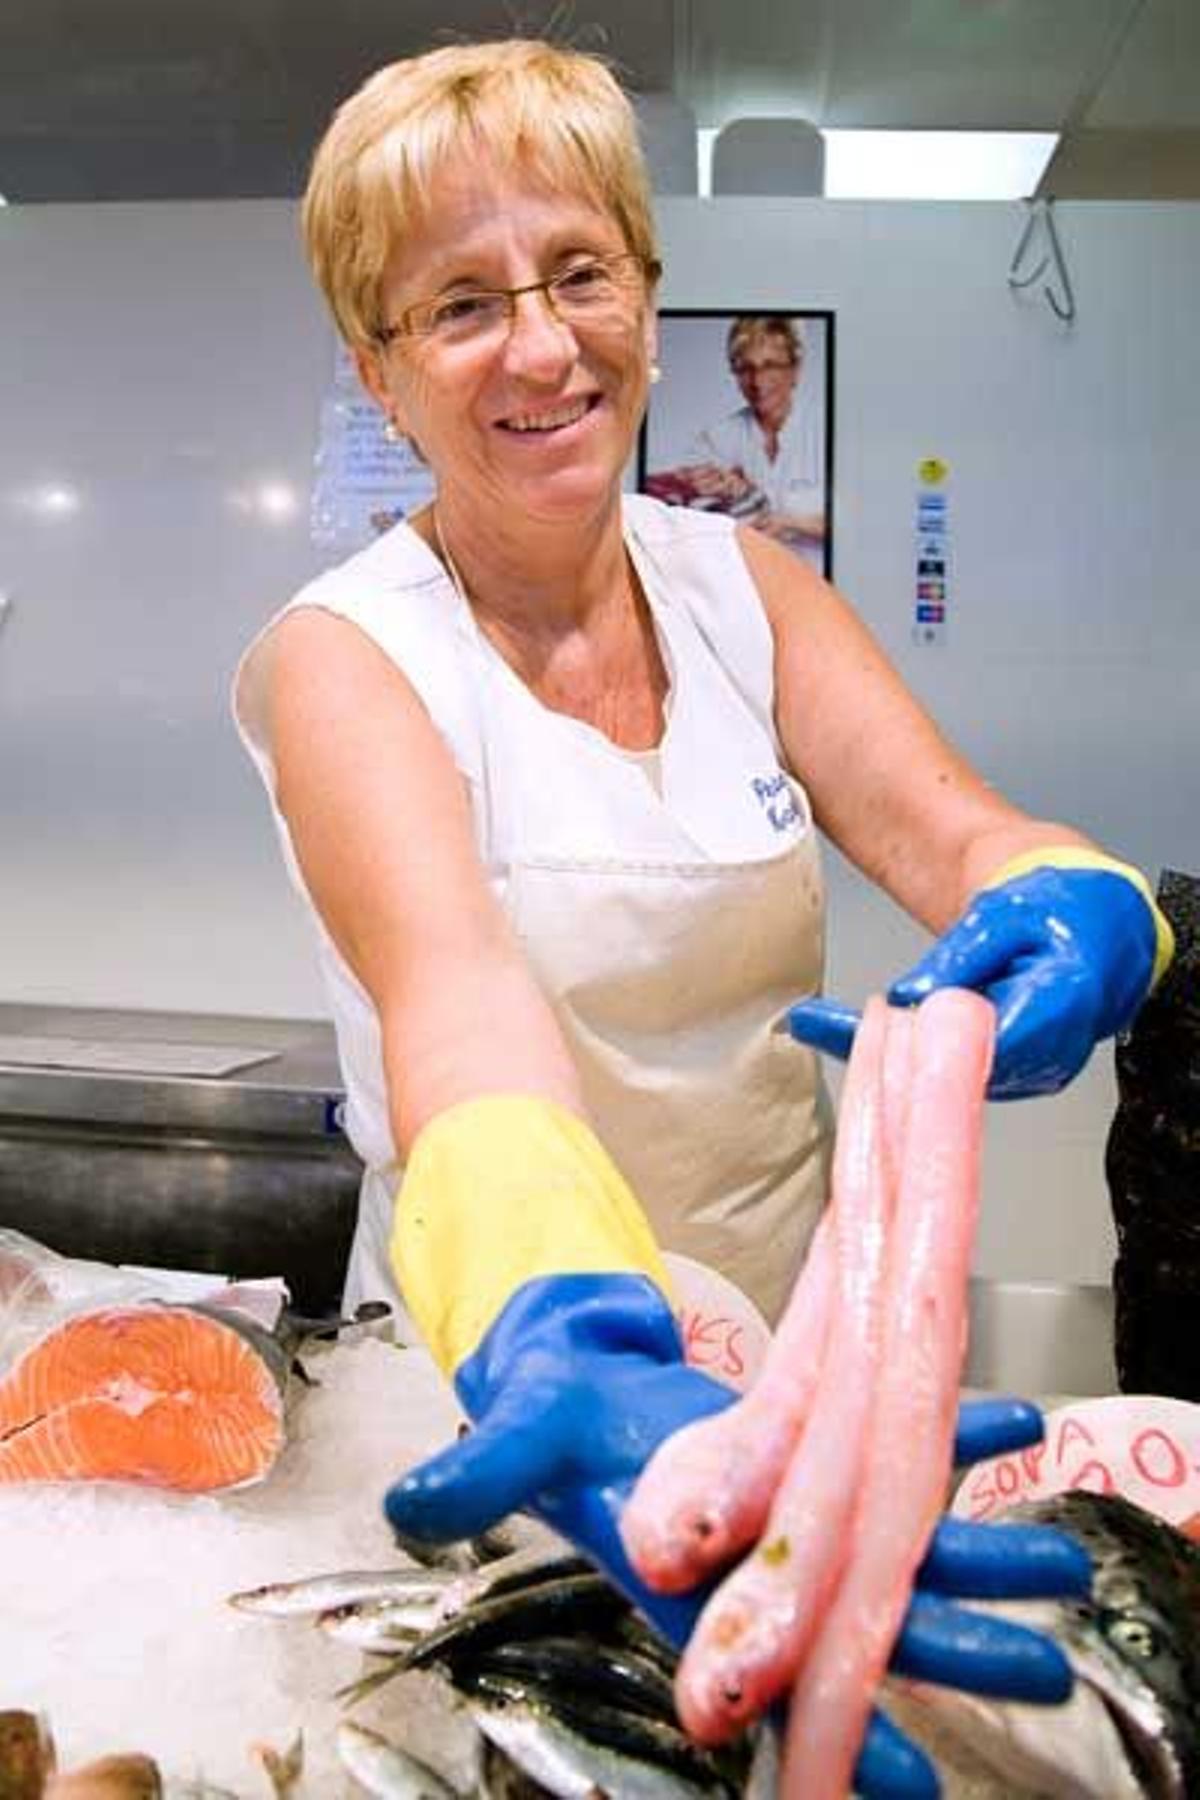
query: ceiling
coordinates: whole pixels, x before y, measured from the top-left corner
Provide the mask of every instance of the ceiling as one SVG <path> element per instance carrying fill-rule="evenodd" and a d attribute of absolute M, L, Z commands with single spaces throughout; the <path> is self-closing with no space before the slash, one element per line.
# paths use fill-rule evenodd
<path fill-rule="evenodd" d="M 1061 197 L 1200 198 L 1200 0 L 579 0 L 520 4 L 515 0 L 5 0 L 0 0 L 0 191 L 16 202 L 287 196 L 300 192 L 311 148 L 337 102 L 378 64 L 458 36 L 546 33 L 608 54 L 634 91 L 673 94 L 690 105 L 700 126 L 717 127 L 740 115 L 805 117 L 824 127 L 1053 130 L 1064 134 L 1040 190 Z"/>

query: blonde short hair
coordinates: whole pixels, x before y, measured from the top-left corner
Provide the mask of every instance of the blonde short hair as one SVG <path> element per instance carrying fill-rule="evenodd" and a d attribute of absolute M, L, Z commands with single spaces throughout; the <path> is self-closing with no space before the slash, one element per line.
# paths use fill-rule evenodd
<path fill-rule="evenodd" d="M 583 193 L 613 217 L 631 250 L 649 264 L 658 259 L 649 188 L 632 106 L 608 67 L 597 57 L 532 38 L 447 46 L 380 68 L 337 111 L 315 154 L 302 209 L 302 226 L 311 269 L 349 346 L 365 349 L 376 343 L 382 326 L 381 285 L 387 261 L 407 230 L 420 223 L 438 169 L 467 145 L 526 169 L 555 188 Z"/>
<path fill-rule="evenodd" d="M 765 339 L 775 339 L 782 347 L 790 362 L 797 366 L 803 361 L 806 347 L 802 322 L 786 316 L 776 314 L 763 316 L 743 315 L 736 317 L 727 334 L 727 356 L 731 365 L 735 364 L 741 352 Z"/>

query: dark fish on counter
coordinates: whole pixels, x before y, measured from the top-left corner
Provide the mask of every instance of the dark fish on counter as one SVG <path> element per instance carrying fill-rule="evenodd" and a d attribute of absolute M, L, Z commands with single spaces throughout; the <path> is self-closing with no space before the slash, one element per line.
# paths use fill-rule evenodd
<path fill-rule="evenodd" d="M 504 1642 L 554 1633 L 558 1630 L 594 1632 L 604 1623 L 616 1620 L 630 1605 L 608 1579 L 590 1568 L 578 1571 L 576 1559 L 570 1557 L 519 1577 L 513 1576 L 464 1606 L 454 1608 L 449 1617 L 409 1640 L 384 1666 L 338 1692 L 338 1697 L 356 1703 L 400 1673 L 417 1668 L 448 1665 Z M 503 1563 L 491 1565 L 493 1570 L 504 1568 Z"/>
<path fill-rule="evenodd" d="M 530 1579 L 477 1605 L 416 1641 L 402 1665 L 437 1670 L 463 1698 L 480 1733 L 544 1793 L 564 1797 L 586 1794 L 688 1796 L 709 1795 L 731 1800 L 745 1790 L 754 1742 L 750 1736 L 716 1752 L 698 1747 L 682 1731 L 674 1707 L 674 1677 L 677 1659 L 604 1576 L 592 1571 Z"/>
<path fill-rule="evenodd" d="M 710 1778 L 686 1767 L 672 1768 L 660 1760 L 646 1761 L 636 1741 L 627 1748 L 599 1740 L 585 1724 L 566 1720 L 556 1711 L 512 1693 L 511 1697 L 479 1695 L 470 1705 L 471 1718 L 487 1740 L 502 1751 L 510 1763 L 538 1785 L 536 1789 L 559 1800 L 595 1800 L 595 1796 L 612 1796 L 614 1800 L 700 1800 L 700 1796 L 731 1796 L 740 1790 L 728 1788 L 715 1773 Z"/>
<path fill-rule="evenodd" d="M 547 1536 L 523 1549 L 461 1573 L 423 1568 L 337 1572 L 246 1591 L 230 1598 L 241 1610 L 314 1620 L 319 1628 L 372 1654 L 377 1666 L 336 1695 L 351 1707 L 385 1684 L 413 1670 L 442 1677 L 450 1704 L 464 1709 L 480 1733 L 478 1793 L 488 1800 L 732 1800 L 753 1793 L 774 1800 L 777 1763 L 773 1730 L 761 1728 L 714 1752 L 695 1745 L 680 1728 L 673 1701 L 677 1654 L 651 1630 L 617 1588 L 561 1540 Z M 452 1792 L 405 1749 L 348 1719 L 338 1735 L 339 1755 L 369 1793 L 409 1800 Z"/>
<path fill-rule="evenodd" d="M 954 1690 L 902 1684 L 907 1699 L 901 1722 L 919 1729 L 922 1718 L 955 1736 L 1004 1780 L 1006 1794 L 1032 1793 L 1081 1800 L 1188 1800 L 1200 1795 L 1200 1548 L 1183 1534 L 1122 1497 L 1077 1490 L 1007 1510 L 1006 1520 L 1053 1524 L 1071 1532 L 1090 1552 L 1095 1570 L 1092 1596 L 1084 1601 L 1003 1603 L 993 1609 L 1051 1633 L 1067 1652 L 1076 1675 L 1075 1693 L 1065 1705 L 1048 1708 L 987 1702 Z"/>
<path fill-rule="evenodd" d="M 468 1681 L 472 1671 L 501 1676 L 547 1692 L 561 1691 L 569 1697 L 582 1695 L 655 1719 L 675 1720 L 673 1681 L 658 1662 L 622 1644 L 577 1638 L 546 1636 L 524 1641 L 503 1642 L 466 1663 Z"/>
<path fill-rule="evenodd" d="M 469 1606 L 421 1638 L 404 1655 L 405 1666 L 412 1669 L 446 1661 L 453 1666 L 507 1641 L 531 1639 L 564 1631 L 596 1633 L 629 1605 L 604 1575 L 591 1571 L 579 1574 L 559 1575 L 489 1597 Z"/>
<path fill-rule="evenodd" d="M 521 1769 L 562 1800 L 599 1791 L 614 1796 L 656 1795 L 738 1800 L 750 1765 L 748 1756 L 705 1750 L 692 1742 L 673 1718 L 654 1718 L 596 1698 L 592 1691 L 573 1691 L 552 1677 L 538 1682 L 491 1672 L 486 1667 L 456 1676 L 455 1685 L 468 1695 L 468 1711 L 480 1731 L 510 1757 Z"/>

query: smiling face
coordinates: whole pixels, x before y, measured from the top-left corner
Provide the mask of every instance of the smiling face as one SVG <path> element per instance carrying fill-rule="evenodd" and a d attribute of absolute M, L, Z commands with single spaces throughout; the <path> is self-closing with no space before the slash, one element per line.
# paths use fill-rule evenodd
<path fill-rule="evenodd" d="M 473 336 L 397 336 L 387 347 L 359 354 L 359 371 L 371 392 L 400 428 L 416 442 L 437 478 L 439 491 L 511 524 L 515 515 L 548 522 L 590 513 L 616 498 L 645 404 L 654 339 L 653 311 L 645 284 L 632 278 L 619 307 L 570 324 L 556 316 L 544 293 L 523 294 L 503 328 Z M 584 197 L 563 193 L 486 157 L 458 159 L 444 168 L 431 189 L 423 220 L 388 261 L 382 286 L 382 319 L 394 325 L 415 305 L 483 290 L 513 289 L 548 280 L 591 258 L 621 255 L 630 250 L 615 219 Z"/>
<path fill-rule="evenodd" d="M 779 432 L 789 415 L 801 367 L 787 336 L 764 328 L 744 335 L 731 354 L 731 369 L 741 391 L 760 426 L 766 431 Z"/>

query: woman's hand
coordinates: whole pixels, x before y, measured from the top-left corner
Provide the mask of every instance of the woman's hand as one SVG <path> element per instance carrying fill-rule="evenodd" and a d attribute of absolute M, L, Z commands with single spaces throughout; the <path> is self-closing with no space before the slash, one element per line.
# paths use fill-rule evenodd
<path fill-rule="evenodd" d="M 532 1096 L 508 1095 L 462 1103 L 434 1119 L 414 1141 L 396 1208 L 393 1257 L 401 1288 L 438 1364 L 450 1376 L 475 1430 L 404 1476 L 385 1496 L 386 1515 L 405 1537 L 437 1542 L 474 1534 L 514 1510 L 527 1509 L 553 1526 L 605 1570 L 675 1645 L 687 1642 L 709 1591 L 704 1585 L 676 1595 L 653 1593 L 637 1578 L 622 1546 L 618 1523 L 635 1481 L 665 1438 L 730 1406 L 733 1393 L 686 1365 L 657 1250 L 641 1209 L 583 1120 Z M 895 1666 L 962 1687 L 1035 1701 L 1058 1700 L 1069 1683 L 1067 1664 L 1048 1639 L 955 1606 L 949 1596 L 1079 1592 L 1087 1564 L 1059 1533 L 948 1523 L 938 1529 L 895 1650 Z M 857 1778 L 861 1793 L 882 1800 L 908 1800 L 937 1791 L 929 1761 L 878 1714 L 866 1735 Z M 972 1453 L 988 1454 L 1040 1436 L 1037 1410 L 1007 1407 L 973 1430 Z"/>
<path fill-rule="evenodd" d="M 685 1645 L 712 1584 L 678 1596 L 652 1592 L 635 1576 L 620 1541 L 618 1522 L 635 1480 L 659 1443 L 680 1427 L 725 1409 L 734 1393 L 684 1364 L 674 1320 L 662 1292 L 641 1276 L 559 1276 L 530 1284 L 515 1295 L 456 1385 L 476 1428 L 456 1443 L 411 1471 L 388 1491 L 384 1510 L 403 1536 L 439 1542 L 476 1534 L 515 1509 L 530 1510 L 596 1561 L 677 1648 Z M 954 1601 L 1085 1593 L 1091 1576 L 1086 1556 L 1064 1534 L 1044 1528 L 978 1524 L 946 1519 L 935 1531 L 891 1664 L 900 1673 L 972 1691 L 1042 1703 L 1065 1699 L 1070 1671 L 1057 1647 L 1037 1633 L 959 1606 Z M 874 1715 L 859 1759 L 855 1790 L 875 1800 L 910 1800 L 936 1793 L 936 1780 L 925 1757 L 878 1712 Z M 1027 1403 L 1003 1400 L 963 1406 L 956 1450 L 964 1461 L 1012 1450 L 1041 1439 L 1041 1416 Z"/>
<path fill-rule="evenodd" d="M 892 1005 L 916 1005 L 939 987 L 958 986 L 973 989 L 991 1001 L 997 1009 L 996 1051 L 987 1093 L 995 1100 L 1058 1092 L 1082 1069 L 1096 1043 L 1126 1029 L 1173 954 L 1172 932 L 1139 872 L 1094 852 L 1054 846 L 1016 859 L 974 897 L 964 914 L 887 993 Z M 859 1014 L 838 1002 L 815 999 L 798 1003 L 785 1017 L 791 1036 L 815 1049 L 844 1059 L 849 1054 Z"/>

